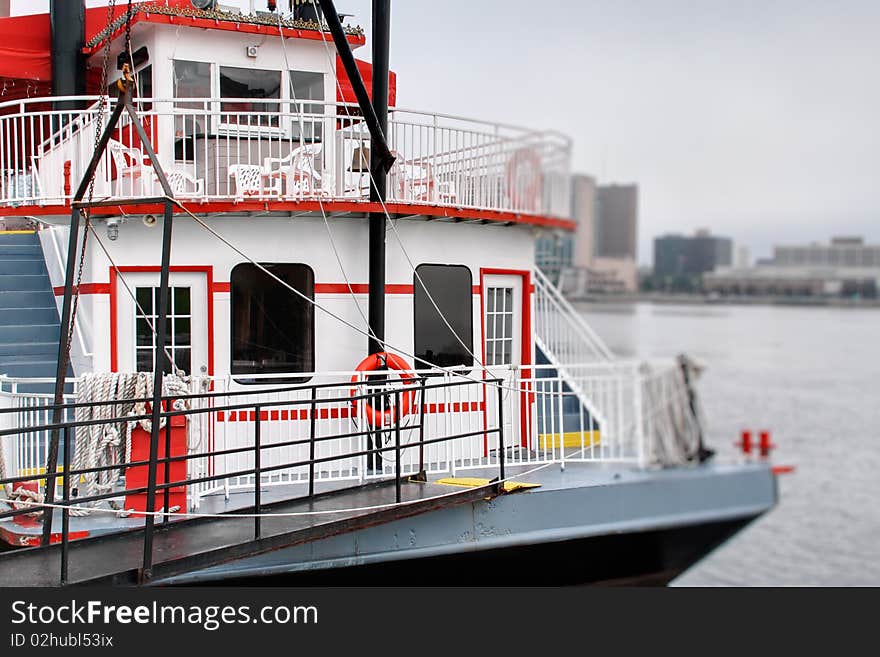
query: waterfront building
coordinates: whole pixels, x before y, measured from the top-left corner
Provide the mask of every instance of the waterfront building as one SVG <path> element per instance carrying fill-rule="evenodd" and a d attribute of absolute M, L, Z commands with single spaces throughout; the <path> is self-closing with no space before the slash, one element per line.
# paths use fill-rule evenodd
<path fill-rule="evenodd" d="M 723 294 L 782 296 L 834 296 L 876 298 L 880 287 L 880 245 L 866 245 L 862 237 L 834 237 L 829 244 L 817 244 L 774 247 L 773 259 L 759 261 L 755 267 L 725 267 L 704 276 L 704 290 Z"/>
<path fill-rule="evenodd" d="M 654 277 L 661 279 L 678 276 L 697 276 L 712 271 L 721 266 L 728 266 L 732 265 L 733 243 L 730 238 L 711 235 L 707 229 L 699 229 L 692 237 L 675 234 L 665 235 L 654 239 Z"/>

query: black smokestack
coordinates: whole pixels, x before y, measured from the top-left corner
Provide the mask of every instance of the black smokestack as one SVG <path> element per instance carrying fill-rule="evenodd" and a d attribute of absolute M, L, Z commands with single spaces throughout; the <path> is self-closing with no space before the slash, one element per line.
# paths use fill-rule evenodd
<path fill-rule="evenodd" d="M 85 9 L 83 0 L 50 0 L 51 54 L 52 82 L 52 95 L 57 96 L 86 95 L 85 58 L 83 54 L 85 29 Z"/>

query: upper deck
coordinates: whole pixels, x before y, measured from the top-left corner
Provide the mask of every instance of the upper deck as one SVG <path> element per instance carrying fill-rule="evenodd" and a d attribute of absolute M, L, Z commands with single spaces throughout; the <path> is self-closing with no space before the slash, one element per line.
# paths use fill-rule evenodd
<path fill-rule="evenodd" d="M 328 211 L 370 211 L 369 134 L 356 106 L 340 102 L 299 101 L 286 95 L 278 99 L 218 97 L 204 98 L 142 98 L 137 100 L 138 114 L 177 198 L 205 212 L 252 208 L 255 201 L 261 210 L 315 208 L 316 202 Z M 393 212 L 531 223 L 569 229 L 569 169 L 571 148 L 569 139 L 555 132 L 539 131 L 439 114 L 394 108 L 389 115 L 388 142 L 398 159 L 390 173 L 387 198 Z M 93 151 L 99 125 L 105 125 L 115 100 L 94 97 L 38 98 L 0 104 L 0 206 L 5 214 L 65 214 Z M 162 194 L 146 152 L 131 123 L 123 120 L 115 132 L 95 177 L 94 199 L 144 199 Z M 52 109 L 62 103 L 78 109 Z"/>

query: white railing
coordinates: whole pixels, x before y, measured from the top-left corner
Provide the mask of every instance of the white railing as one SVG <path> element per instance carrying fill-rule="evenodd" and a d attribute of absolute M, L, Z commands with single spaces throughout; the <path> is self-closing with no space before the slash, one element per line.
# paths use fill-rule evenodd
<path fill-rule="evenodd" d="M 138 99 L 140 120 L 177 196 L 191 202 L 261 200 L 368 200 L 370 187 L 368 168 L 370 139 L 356 106 L 336 103 L 276 101 L 225 98 L 191 99 Z M 570 141 L 557 133 L 535 131 L 438 114 L 396 109 L 390 113 L 387 140 L 398 159 L 390 173 L 388 191 L 389 202 L 469 208 L 568 218 Z M 103 110 L 106 125 L 110 106 L 101 107 L 96 96 L 60 99 L 35 99 L 0 104 L 0 205 L 55 205 L 69 202 L 93 153 L 98 114 Z M 95 178 L 96 198 L 146 198 L 161 194 L 145 151 L 127 115 L 123 116 Z M 48 102 L 79 101 L 84 110 L 47 110 Z"/>
<path fill-rule="evenodd" d="M 479 370 L 459 374 L 433 372 L 426 384 L 424 399 L 417 401 L 401 425 L 402 471 L 411 475 L 422 469 L 431 474 L 463 472 L 498 466 L 500 438 L 495 430 L 503 422 L 504 458 L 509 466 L 588 462 L 629 464 L 635 467 L 678 465 L 691 461 L 698 447 L 699 427 L 690 410 L 687 389 L 677 363 L 614 362 L 571 366 L 567 377 L 562 377 L 549 366 L 536 366 L 527 370 L 493 369 L 491 375 L 503 379 L 501 386 L 479 380 Z M 217 396 L 196 403 L 200 412 L 190 417 L 188 434 L 189 460 L 188 478 L 219 477 L 189 487 L 190 503 L 196 507 L 204 496 L 253 488 L 253 477 L 233 474 L 253 468 L 253 452 L 209 456 L 211 452 L 253 447 L 258 406 L 264 468 L 308 461 L 312 413 L 310 388 L 272 392 L 263 387 L 247 394 L 229 378 L 193 382 L 193 392 L 203 391 L 206 381 Z M 388 456 L 371 472 L 365 455 L 346 457 L 368 450 L 365 436 L 344 437 L 366 426 L 365 405 L 352 406 L 350 396 L 367 392 L 363 378 L 351 383 L 352 373 L 315 374 L 309 385 L 331 384 L 316 390 L 315 404 L 316 459 L 341 458 L 319 464 L 314 471 L 315 482 L 342 481 L 360 482 L 394 475 L 394 459 Z M 23 385 L 48 382 L 44 379 L 15 380 L 0 376 L 0 408 L 20 409 L 13 414 L 0 414 L 0 429 L 18 429 L 11 442 L 5 439 L 6 472 L 25 476 L 41 471 L 46 461 L 49 432 L 28 430 L 51 422 L 51 411 L 38 408 L 51 403 L 51 395 L 18 392 Z M 273 471 L 262 478 L 263 486 L 307 483 L 309 467 L 303 464 Z M 210 410 L 233 405 L 245 407 L 239 410 Z M 452 440 L 430 444 L 432 439 L 461 436 Z M 421 412 L 425 413 L 422 433 L 417 429 Z M 429 443 L 418 450 L 420 436 Z M 386 447 L 394 434 L 386 431 Z M 65 400 L 75 400 L 75 389 Z"/>

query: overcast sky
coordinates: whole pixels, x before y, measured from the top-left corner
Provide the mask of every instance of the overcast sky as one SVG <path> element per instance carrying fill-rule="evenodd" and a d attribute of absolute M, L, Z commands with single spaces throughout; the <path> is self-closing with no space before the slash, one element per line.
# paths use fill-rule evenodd
<path fill-rule="evenodd" d="M 832 234 L 855 233 L 880 242 L 880 0 L 578 0 L 397 0 L 393 2 L 392 67 L 399 75 L 398 105 L 562 131 L 574 138 L 574 170 L 597 176 L 601 182 L 636 182 L 641 186 L 640 262 L 651 261 L 651 239 L 660 233 L 708 227 L 752 248 L 752 256 L 767 255 L 773 243 L 825 240 Z M 353 13 L 369 33 L 370 0 L 336 0 L 338 11 Z M 46 0 L 14 0 L 18 7 L 46 10 Z M 358 54 L 369 59 L 369 46 Z"/>

